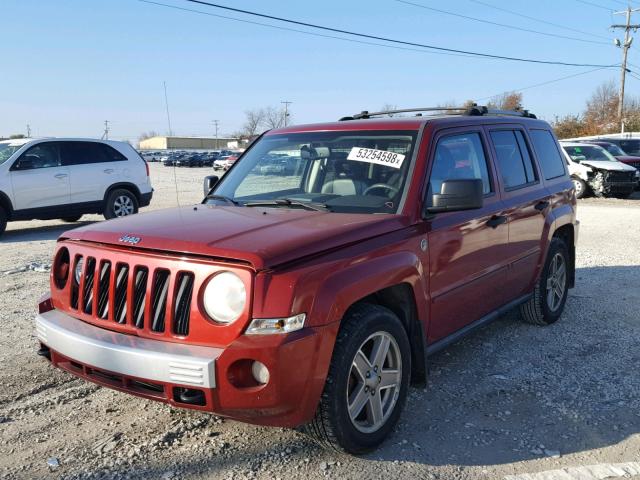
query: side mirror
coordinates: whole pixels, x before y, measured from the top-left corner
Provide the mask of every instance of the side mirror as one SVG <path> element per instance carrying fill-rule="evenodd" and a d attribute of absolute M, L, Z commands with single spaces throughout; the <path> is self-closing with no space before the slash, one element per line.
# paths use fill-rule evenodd
<path fill-rule="evenodd" d="M 203 188 L 205 197 L 212 190 L 218 182 L 220 177 L 216 176 L 205 176 L 204 181 Z"/>
<path fill-rule="evenodd" d="M 17 161 L 14 168 L 16 170 L 25 170 L 32 169 L 34 165 L 34 164 L 33 160 L 28 157 L 32 157 L 30 155 L 26 155 Z"/>
<path fill-rule="evenodd" d="M 480 209 L 483 205 L 483 183 L 481 179 L 453 179 L 449 180 L 444 180 L 441 187 L 441 192 L 432 194 L 431 204 L 426 209 L 427 213 L 436 213 L 450 211 L 457 211 L 475 209 Z"/>

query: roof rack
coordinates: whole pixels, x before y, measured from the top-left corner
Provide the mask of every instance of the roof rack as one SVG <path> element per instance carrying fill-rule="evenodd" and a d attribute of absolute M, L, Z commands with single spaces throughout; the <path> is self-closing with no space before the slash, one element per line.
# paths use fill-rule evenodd
<path fill-rule="evenodd" d="M 527 110 L 504 110 L 490 109 L 485 106 L 480 106 L 475 103 L 470 106 L 460 107 L 431 107 L 404 109 L 399 109 L 376 112 L 362 111 L 361 113 L 343 117 L 338 121 L 345 121 L 363 119 L 369 119 L 373 117 L 377 117 L 402 113 L 416 113 L 416 116 L 422 116 L 422 112 L 436 112 L 442 114 L 443 112 L 449 115 L 478 116 L 490 115 L 511 116 L 517 116 L 527 118 L 538 118 Z"/>

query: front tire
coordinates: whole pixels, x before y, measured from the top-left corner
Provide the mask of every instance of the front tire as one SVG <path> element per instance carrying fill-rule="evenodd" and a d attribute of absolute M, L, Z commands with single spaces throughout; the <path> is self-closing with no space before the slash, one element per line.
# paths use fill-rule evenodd
<path fill-rule="evenodd" d="M 4 232 L 6 228 L 7 224 L 7 214 L 5 210 L 1 205 L 0 208 L 0 234 L 1 236 Z"/>
<path fill-rule="evenodd" d="M 106 219 L 112 219 L 118 217 L 122 217 L 134 214 L 138 212 L 138 201 L 135 195 L 131 191 L 123 189 L 117 189 L 112 191 L 107 198 L 103 214 Z"/>
<path fill-rule="evenodd" d="M 393 429 L 399 418 L 406 399 L 411 369 L 411 353 L 409 341 L 404 327 L 396 315 L 384 307 L 368 304 L 361 304 L 353 307 L 347 312 L 337 337 L 331 363 L 325 385 L 315 417 L 305 430 L 323 446 L 352 454 L 361 454 L 372 450 L 382 443 Z"/>
<path fill-rule="evenodd" d="M 582 179 L 573 177 L 572 179 L 575 189 L 575 194 L 577 199 L 581 199 L 587 196 L 588 191 L 588 187 L 586 183 Z"/>
<path fill-rule="evenodd" d="M 551 241 L 542 273 L 534 291 L 532 298 L 520 307 L 523 320 L 531 324 L 543 326 L 555 323 L 561 316 L 568 296 L 569 278 L 569 270 L 570 266 L 567 246 L 563 240 L 554 237 Z"/>

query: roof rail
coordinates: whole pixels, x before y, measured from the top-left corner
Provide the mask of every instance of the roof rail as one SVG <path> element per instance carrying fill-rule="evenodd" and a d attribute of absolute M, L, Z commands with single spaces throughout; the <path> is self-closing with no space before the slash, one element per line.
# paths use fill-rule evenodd
<path fill-rule="evenodd" d="M 518 116 L 528 118 L 538 118 L 527 110 L 503 110 L 489 109 L 485 106 L 480 106 L 475 103 L 470 106 L 458 107 L 431 107 L 389 110 L 376 112 L 362 111 L 361 113 L 343 117 L 338 120 L 343 121 L 365 119 L 369 119 L 373 117 L 377 117 L 402 113 L 416 113 L 416 116 L 421 116 L 423 112 L 437 112 L 441 114 L 454 115 L 476 116 L 491 115 Z"/>

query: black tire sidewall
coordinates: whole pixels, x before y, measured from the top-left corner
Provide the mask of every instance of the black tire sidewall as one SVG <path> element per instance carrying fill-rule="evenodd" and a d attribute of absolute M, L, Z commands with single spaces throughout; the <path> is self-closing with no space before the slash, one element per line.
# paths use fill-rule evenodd
<path fill-rule="evenodd" d="M 139 206 L 138 201 L 135 194 L 128 190 L 124 189 L 115 189 L 108 195 L 104 211 L 104 215 L 106 219 L 121 218 L 116 216 L 114 206 L 115 200 L 120 196 L 127 196 L 133 201 L 134 210 L 132 214 L 137 214 Z"/>
<path fill-rule="evenodd" d="M 347 452 L 358 454 L 370 451 L 379 445 L 392 431 L 400 416 L 406 399 L 410 377 L 411 363 L 411 351 L 409 341 L 405 330 L 399 319 L 390 311 L 382 307 L 374 307 L 365 318 L 361 319 L 357 329 L 334 353 L 335 368 L 333 382 L 333 398 L 329 399 L 331 412 L 330 416 L 334 431 L 342 446 Z M 348 413 L 348 409 L 346 392 L 351 366 L 356 353 L 364 341 L 372 334 L 379 331 L 388 332 L 397 342 L 402 360 L 402 377 L 399 395 L 391 415 L 386 422 L 378 431 L 371 433 L 360 432 L 353 424 Z"/>
<path fill-rule="evenodd" d="M 7 224 L 7 214 L 5 210 L 1 205 L 0 208 L 0 234 L 1 236 L 4 232 L 6 228 Z"/>
<path fill-rule="evenodd" d="M 539 284 L 541 308 L 543 313 L 545 323 L 550 324 L 555 323 L 563 313 L 564 307 L 568 297 L 569 277 L 569 258 L 567 246 L 561 239 L 553 238 L 550 244 L 549 249 Z M 547 296 L 546 285 L 552 260 L 558 252 L 563 255 L 567 274 L 564 293 L 560 306 L 555 312 L 551 311 L 547 303 Z"/>

